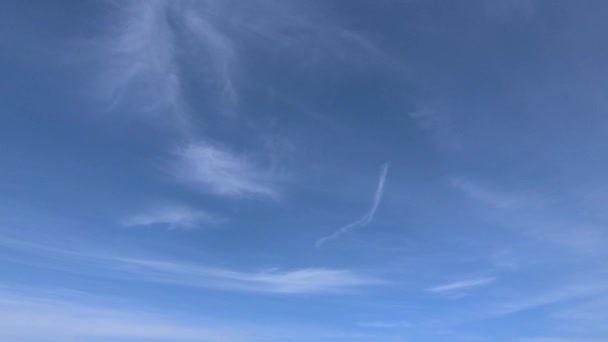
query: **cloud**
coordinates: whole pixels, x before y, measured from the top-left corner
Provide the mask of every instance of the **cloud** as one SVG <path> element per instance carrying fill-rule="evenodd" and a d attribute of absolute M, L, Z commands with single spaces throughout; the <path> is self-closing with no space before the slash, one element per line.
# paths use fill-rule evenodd
<path fill-rule="evenodd" d="M 312 268 L 287 271 L 275 271 L 245 272 L 180 263 L 161 261 L 124 258 L 110 258 L 108 268 L 120 272 L 118 275 L 138 280 L 150 281 L 206 288 L 211 288 L 236 291 L 285 294 L 322 293 L 340 292 L 351 288 L 382 283 L 379 280 L 354 273 L 350 271 L 319 268 Z"/>
<path fill-rule="evenodd" d="M 548 200 L 527 193 L 503 192 L 492 189 L 475 182 L 459 178 L 451 178 L 450 182 L 452 186 L 461 191 L 468 197 L 473 200 L 478 201 L 493 208 L 502 210 L 521 209 L 531 208 L 535 209 L 541 207 L 549 202 Z"/>
<path fill-rule="evenodd" d="M 251 320 L 247 322 L 221 319 L 215 314 L 209 315 L 199 310 L 184 312 L 173 312 L 163 307 L 158 308 L 148 305 L 141 307 L 129 299 L 117 297 L 101 297 L 84 292 L 49 289 L 14 289 L 1 287 L 0 292 L 0 340 L 29 342 L 48 341 L 107 341 L 111 340 L 180 341 L 204 341 L 208 342 L 233 341 L 308 341 L 346 339 L 364 339 L 369 340 L 370 336 L 349 332 L 344 332 L 313 325 L 292 324 L 287 322 L 258 323 Z"/>
<path fill-rule="evenodd" d="M 146 1 L 137 0 L 115 4 L 112 20 L 109 24 L 110 30 L 97 43 L 100 62 L 102 66 L 99 78 L 99 88 L 112 107 L 126 105 L 133 112 L 151 115 L 168 123 L 184 128 L 191 126 L 191 109 L 186 90 L 187 84 L 184 69 L 193 67 L 192 60 L 197 60 L 196 67 L 190 72 L 200 76 L 207 84 L 206 93 L 211 93 L 209 98 L 217 97 L 222 99 L 222 106 L 233 106 L 236 101 L 236 93 L 233 83 L 233 65 L 235 54 L 232 39 L 217 26 L 212 19 L 215 1 L 155 0 Z"/>
<path fill-rule="evenodd" d="M 375 192 L 370 210 L 362 217 L 356 221 L 342 227 L 332 234 L 318 239 L 315 244 L 317 248 L 330 241 L 334 240 L 338 238 L 342 235 L 352 230 L 362 227 L 366 226 L 371 223 L 375 215 L 377 209 L 382 197 L 386 178 L 389 166 L 390 164 L 386 163 L 382 165 L 377 188 Z"/>
<path fill-rule="evenodd" d="M 280 294 L 308 294 L 349 292 L 354 289 L 366 286 L 384 284 L 382 280 L 347 270 L 320 268 L 307 268 L 290 270 L 242 271 L 183 262 L 167 261 L 158 259 L 111 256 L 101 254 L 83 253 L 13 240 L 0 240 L 5 250 L 14 250 L 20 252 L 20 258 L 11 259 L 12 262 L 60 271 L 67 271 L 90 276 L 146 282 L 161 283 L 207 289 L 242 292 Z"/>
<path fill-rule="evenodd" d="M 590 255 L 603 252 L 607 243 L 603 227 L 584 215 L 577 215 L 575 211 L 570 215 L 564 215 L 564 211 L 559 209 L 557 205 L 563 206 L 567 197 L 559 198 L 555 196 L 545 196 L 530 192 L 504 192 L 487 187 L 481 183 L 452 177 L 451 184 L 469 198 L 473 204 L 478 204 L 476 210 L 483 218 L 515 230 L 519 233 L 535 240 L 564 247 L 573 252 Z"/>
<path fill-rule="evenodd" d="M 567 284 L 551 290 L 544 289 L 542 292 L 528 293 L 518 298 L 512 298 L 505 302 L 496 304 L 493 313 L 497 315 L 506 315 L 520 312 L 567 301 L 584 298 L 593 295 L 604 293 L 608 288 L 604 280 L 600 283 L 589 281 L 581 284 Z"/>
<path fill-rule="evenodd" d="M 174 6 L 170 1 L 153 0 L 149 1 L 132 1 L 118 4 L 116 16 L 110 24 L 111 29 L 106 36 L 100 39 L 98 53 L 102 67 L 99 76 L 99 89 L 104 96 L 104 100 L 109 100 L 112 107 L 127 103 L 137 107 L 137 113 L 152 114 L 164 117 L 169 113 L 171 122 L 183 124 L 186 119 L 179 64 L 177 58 L 176 33 L 170 22 L 170 11 Z"/>
<path fill-rule="evenodd" d="M 479 287 L 486 286 L 496 281 L 496 278 L 492 277 L 488 277 L 484 278 L 478 278 L 459 281 L 454 282 L 450 283 L 437 285 L 426 289 L 427 291 L 437 293 L 441 293 L 466 290 Z"/>
<path fill-rule="evenodd" d="M 410 328 L 414 326 L 410 322 L 404 321 L 391 322 L 383 321 L 373 321 L 371 322 L 359 322 L 357 325 L 361 327 L 369 328 L 388 329 Z"/>
<path fill-rule="evenodd" d="M 245 340 L 231 329 L 205 328 L 197 324 L 189 324 L 177 321 L 169 317 L 149 312 L 123 308 L 115 309 L 94 304 L 84 304 L 76 301 L 56 298 L 48 298 L 48 295 L 28 295 L 12 293 L 8 291 L 0 291 L 0 339 L 15 341 L 76 340 L 80 341 L 95 340 L 102 338 L 106 340 L 119 338 L 151 340 L 192 341 L 240 341 Z"/>
<path fill-rule="evenodd" d="M 176 159 L 170 167 L 174 177 L 180 181 L 200 191 L 230 198 L 250 197 L 249 196 L 276 198 L 280 195 L 276 188 L 277 176 L 245 156 L 237 155 L 222 147 L 202 142 L 188 144 L 182 148 L 176 150 L 175 155 Z"/>
<path fill-rule="evenodd" d="M 123 221 L 123 225 L 128 226 L 138 226 L 165 225 L 172 229 L 177 228 L 186 229 L 190 229 L 203 224 L 213 224 L 218 222 L 218 219 L 204 211 L 180 206 L 160 206 L 162 207 L 155 208 L 143 213 L 137 214 L 129 217 Z"/>
<path fill-rule="evenodd" d="M 234 113 L 239 100 L 239 85 L 244 80 L 248 82 L 248 71 L 240 61 L 242 55 L 251 60 L 251 54 L 262 49 L 295 61 L 309 63 L 329 58 L 352 62 L 366 61 L 382 67 L 399 65 L 362 34 L 340 27 L 331 20 L 325 19 L 311 6 L 305 6 L 293 1 L 253 1 L 245 3 L 232 1 L 204 0 L 136 0 L 113 3 L 107 32 L 95 42 L 97 57 L 101 66 L 97 92 L 114 106 L 127 104 L 134 111 L 155 116 L 180 127 L 191 127 L 191 114 L 199 101 L 191 101 L 189 90 L 194 83 L 200 92 L 196 99 L 204 97 L 214 112 Z"/>

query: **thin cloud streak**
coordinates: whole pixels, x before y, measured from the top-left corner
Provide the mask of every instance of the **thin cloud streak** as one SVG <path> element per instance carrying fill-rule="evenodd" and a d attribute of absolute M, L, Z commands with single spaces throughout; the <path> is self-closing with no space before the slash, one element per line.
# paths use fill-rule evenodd
<path fill-rule="evenodd" d="M 492 277 L 482 278 L 472 279 L 434 286 L 426 289 L 427 291 L 437 293 L 441 293 L 455 291 L 465 290 L 479 287 L 488 285 L 496 281 L 496 278 Z"/>
<path fill-rule="evenodd" d="M 342 227 L 332 234 L 318 239 L 315 244 L 316 247 L 319 248 L 323 245 L 328 242 L 336 239 L 340 237 L 340 236 L 353 230 L 359 228 L 366 226 L 371 223 L 374 217 L 382 197 L 386 178 L 389 166 L 390 164 L 386 163 L 382 165 L 377 188 L 374 195 L 372 205 L 369 211 L 362 217 L 358 220 Z"/>
<path fill-rule="evenodd" d="M 252 321 L 225 320 L 213 315 L 168 310 L 147 305 L 139 307 L 137 302 L 122 297 L 101 297 L 90 293 L 70 290 L 29 289 L 5 287 L 0 284 L 0 340 L 29 342 L 46 341 L 98 341 L 102 340 L 193 341 L 221 342 L 226 341 L 246 341 L 325 340 L 370 338 L 370 336 L 325 328 L 321 326 L 295 324 L 288 322 L 260 323 Z"/>
<path fill-rule="evenodd" d="M 273 293 L 277 294 L 326 293 L 342 292 L 352 288 L 367 285 L 380 284 L 378 280 L 357 274 L 350 271 L 319 268 L 300 269 L 291 271 L 276 271 L 246 272 L 180 263 L 161 261 L 125 258 L 110 258 L 112 263 L 108 266 L 115 271 L 127 271 L 123 275 L 129 278 L 188 286 L 245 292 Z"/>
<path fill-rule="evenodd" d="M 131 216 L 123 220 L 122 224 L 129 227 L 163 225 L 171 229 L 191 229 L 204 224 L 213 224 L 218 222 L 218 219 L 204 211 L 180 206 L 163 206 L 151 209 L 145 212 Z"/>
<path fill-rule="evenodd" d="M 9 260 L 14 263 L 96 277 L 167 284 L 225 291 L 293 295 L 298 294 L 345 293 L 361 287 L 384 284 L 385 282 L 379 279 L 347 270 L 323 268 L 307 268 L 283 271 L 276 270 L 248 272 L 184 262 L 169 261 L 147 258 L 139 258 L 78 252 L 8 239 L 0 239 L 5 250 L 19 251 L 23 257 Z"/>

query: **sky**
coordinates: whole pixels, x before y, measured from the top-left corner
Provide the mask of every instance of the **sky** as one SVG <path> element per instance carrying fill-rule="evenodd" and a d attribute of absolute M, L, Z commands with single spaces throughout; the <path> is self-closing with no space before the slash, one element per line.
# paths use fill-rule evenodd
<path fill-rule="evenodd" d="M 608 181 L 608 101 L 605 93 L 608 82 L 608 1 L 520 0 L 423 1 L 365 0 L 214 0 L 36 1 L 10 0 L 0 5 L 0 341 L 430 341 L 599 342 L 608 340 Z"/>

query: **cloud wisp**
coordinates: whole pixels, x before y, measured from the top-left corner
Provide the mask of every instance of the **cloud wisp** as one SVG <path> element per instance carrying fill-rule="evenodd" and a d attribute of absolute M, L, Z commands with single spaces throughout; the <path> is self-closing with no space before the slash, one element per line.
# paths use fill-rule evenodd
<path fill-rule="evenodd" d="M 467 290 L 484 286 L 486 286 L 496 281 L 496 278 L 492 277 L 486 277 L 482 278 L 478 278 L 470 279 L 444 284 L 437 285 L 426 289 L 427 291 L 435 293 L 447 293 L 451 292 Z"/>
<path fill-rule="evenodd" d="M 181 206 L 161 206 L 129 217 L 123 220 L 122 224 L 129 227 L 162 225 L 166 226 L 170 229 L 191 229 L 204 224 L 213 224 L 218 223 L 218 219 L 204 211 Z"/>
<path fill-rule="evenodd" d="M 361 287 L 384 284 L 382 280 L 352 271 L 339 269 L 319 268 L 306 268 L 283 271 L 279 270 L 243 271 L 184 262 L 170 261 L 148 258 L 142 258 L 77 252 L 20 241 L 0 239 L 1 243 L 5 250 L 14 250 L 24 257 L 17 259 L 11 257 L 10 261 L 30 266 L 70 272 L 90 276 L 125 280 L 167 284 L 225 291 L 290 295 L 303 294 L 336 293 L 347 293 Z"/>
<path fill-rule="evenodd" d="M 164 315 L 160 315 L 150 312 L 132 309 L 119 309 L 93 304 L 87 304 L 68 299 L 50 298 L 47 293 L 31 295 L 2 290 L 0 294 L 0 339 L 4 340 L 35 341 L 48 340 L 79 340 L 77 341 L 124 339 L 171 341 L 243 341 L 243 337 L 236 334 L 229 329 L 204 328 L 197 324 L 189 324 Z"/>
<path fill-rule="evenodd" d="M 199 191 L 229 198 L 256 197 L 278 198 L 279 194 L 276 187 L 277 176 L 245 156 L 237 155 L 222 147 L 203 142 L 189 144 L 175 152 L 175 160 L 170 167 L 170 171 L 177 180 L 194 188 Z"/>
<path fill-rule="evenodd" d="M 132 279 L 197 287 L 244 292 L 249 292 L 283 294 L 303 294 L 343 292 L 357 287 L 382 283 L 378 280 L 349 271 L 321 268 L 310 268 L 287 271 L 274 270 L 270 271 L 247 272 L 172 262 L 126 258 L 109 258 L 110 264 L 107 265 L 120 276 Z"/>
<path fill-rule="evenodd" d="M 549 203 L 549 200 L 529 193 L 502 192 L 492 189 L 475 182 L 459 178 L 453 178 L 449 180 L 451 185 L 463 193 L 472 200 L 477 201 L 498 210 L 533 209 L 538 209 Z"/>
<path fill-rule="evenodd" d="M 113 4 L 109 23 L 109 30 L 94 42 L 100 66 L 100 70 L 96 92 L 113 107 L 127 105 L 146 115 L 151 115 L 182 127 L 192 126 L 191 117 L 197 101 L 191 101 L 188 90 L 193 82 L 198 82 L 196 88 L 205 90 L 203 94 L 211 105 L 207 110 L 234 114 L 239 100 L 240 83 L 250 77 L 239 57 L 265 46 L 274 53 L 279 52 L 283 58 L 300 61 L 302 54 L 314 57 L 303 59 L 308 62 L 324 58 L 344 60 L 350 62 L 396 67 L 397 63 L 368 39 L 359 33 L 337 26 L 335 21 L 325 18 L 312 7 L 289 1 L 251 1 L 246 4 L 232 1 L 204 0 L 157 0 L 143 1 L 139 0 Z M 200 82 L 192 79 L 192 74 L 200 76 Z"/>
<path fill-rule="evenodd" d="M 232 105 L 235 101 L 231 65 L 234 59 L 234 48 L 231 39 L 217 27 L 210 18 L 214 1 L 199 2 L 178 0 L 174 1 L 160 0 L 151 1 L 133 1 L 116 5 L 109 32 L 97 41 L 102 66 L 98 81 L 98 89 L 112 108 L 119 106 L 136 107 L 138 113 L 163 120 L 183 129 L 191 126 L 190 104 L 185 91 L 187 84 L 183 73 L 185 56 L 197 58 L 199 67 L 195 71 L 210 81 L 213 86 L 206 90 L 225 100 L 224 105 Z"/>
<path fill-rule="evenodd" d="M 340 236 L 353 230 L 359 228 L 369 225 L 372 221 L 382 198 L 386 178 L 389 167 L 389 163 L 384 163 L 381 168 L 378 185 L 374 194 L 372 204 L 368 212 L 361 218 L 340 228 L 330 235 L 320 238 L 315 242 L 315 246 L 319 248 L 328 242 L 339 238 Z"/>

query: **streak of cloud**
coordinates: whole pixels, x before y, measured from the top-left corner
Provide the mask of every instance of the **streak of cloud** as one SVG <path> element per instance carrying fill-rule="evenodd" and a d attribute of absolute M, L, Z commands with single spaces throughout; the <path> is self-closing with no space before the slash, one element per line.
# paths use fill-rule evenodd
<path fill-rule="evenodd" d="M 181 206 L 162 206 L 160 207 L 151 209 L 142 213 L 130 216 L 123 221 L 123 225 L 131 227 L 140 226 L 164 225 L 172 229 L 190 229 L 205 223 L 210 224 L 217 223 L 218 219 L 204 211 Z"/>
<path fill-rule="evenodd" d="M 340 237 L 340 236 L 353 230 L 359 228 L 369 225 L 373 219 L 382 197 L 386 178 L 389 166 L 390 164 L 386 163 L 382 165 L 377 188 L 375 192 L 370 210 L 361 218 L 340 228 L 330 235 L 319 238 L 314 245 L 319 248 L 326 243 Z"/>
<path fill-rule="evenodd" d="M 6 249 L 20 252 L 24 258 L 10 260 L 24 265 L 74 273 L 86 276 L 104 277 L 110 279 L 137 281 L 148 283 L 159 283 L 203 289 L 213 289 L 221 291 L 276 294 L 285 295 L 331 293 L 347 293 L 352 290 L 367 286 L 383 284 L 383 280 L 348 270 L 323 268 L 305 268 L 283 271 L 275 269 L 260 271 L 243 271 L 184 262 L 138 257 L 85 253 L 8 239 L 0 239 L 0 245 Z"/>
<path fill-rule="evenodd" d="M 129 298 L 101 296 L 87 292 L 63 289 L 14 288 L 0 283 L 0 339 L 4 341 L 21 341 L 25 342 L 48 341 L 124 341 L 128 340 L 163 341 L 205 341 L 209 342 L 267 340 L 275 341 L 294 340 L 334 340 L 371 338 L 367 335 L 331 329 L 315 325 L 285 322 L 268 324 L 263 322 L 232 320 L 227 320 L 203 313 L 194 314 L 157 308 L 147 305 L 140 305 Z"/>
<path fill-rule="evenodd" d="M 487 277 L 485 278 L 479 278 L 457 281 L 452 283 L 444 284 L 439 285 L 428 288 L 427 291 L 437 293 L 442 293 L 454 291 L 458 291 L 470 289 L 488 285 L 497 280 L 493 277 Z"/>

